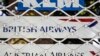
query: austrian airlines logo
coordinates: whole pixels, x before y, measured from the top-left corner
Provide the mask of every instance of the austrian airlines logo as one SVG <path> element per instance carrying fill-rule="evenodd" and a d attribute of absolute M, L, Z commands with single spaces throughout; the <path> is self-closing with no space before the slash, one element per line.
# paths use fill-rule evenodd
<path fill-rule="evenodd" d="M 90 53 L 94 56 L 100 56 L 100 55 L 96 54 L 94 51 L 90 51 Z"/>

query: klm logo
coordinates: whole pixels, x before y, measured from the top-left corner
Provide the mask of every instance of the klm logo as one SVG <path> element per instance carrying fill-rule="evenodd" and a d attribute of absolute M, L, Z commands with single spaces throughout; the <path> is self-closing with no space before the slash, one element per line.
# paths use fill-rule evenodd
<path fill-rule="evenodd" d="M 79 10 L 83 9 L 79 6 L 82 5 L 84 6 L 84 0 L 18 0 L 17 6 L 18 8 L 18 10 L 26 10 L 30 8 L 31 7 L 37 10 L 47 10 L 51 11 L 57 8 L 61 8 L 61 9 L 66 11 L 71 10 L 72 11 Z"/>

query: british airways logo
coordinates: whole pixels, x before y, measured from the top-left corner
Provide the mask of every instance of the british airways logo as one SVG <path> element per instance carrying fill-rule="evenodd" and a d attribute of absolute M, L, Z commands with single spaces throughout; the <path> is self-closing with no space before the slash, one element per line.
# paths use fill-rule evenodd
<path fill-rule="evenodd" d="M 90 28 L 96 26 L 94 25 L 98 24 L 98 21 L 94 20 L 96 19 L 90 18 L 80 18 L 76 20 L 77 19 L 71 19 L 71 20 L 67 18 L 63 18 L 58 20 L 64 21 L 75 22 L 81 21 L 79 22 L 83 23 L 85 23 L 83 22 L 87 23 L 91 22 L 92 23 L 87 26 L 90 27 Z"/>
<path fill-rule="evenodd" d="M 72 11 L 79 10 L 83 9 L 79 6 L 82 5 L 84 6 L 85 2 L 84 0 L 28 0 L 30 1 L 26 0 L 18 0 L 17 6 L 18 8 L 18 10 L 26 10 L 30 8 L 31 7 L 37 10 L 47 10 L 51 11 L 57 8 L 61 8 L 61 9 L 66 11 L 71 10 Z"/>

